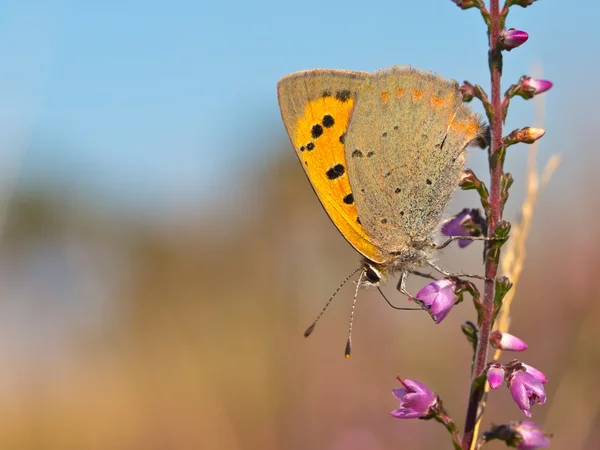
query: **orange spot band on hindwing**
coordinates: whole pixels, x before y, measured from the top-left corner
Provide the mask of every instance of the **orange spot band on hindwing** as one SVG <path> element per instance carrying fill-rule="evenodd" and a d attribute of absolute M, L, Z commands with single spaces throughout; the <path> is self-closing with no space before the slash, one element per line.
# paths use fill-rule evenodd
<path fill-rule="evenodd" d="M 451 107 L 455 100 L 455 97 L 453 93 L 449 93 L 444 97 L 432 96 L 431 102 L 433 107 L 436 109 L 440 109 L 443 107 Z"/>
<path fill-rule="evenodd" d="M 386 102 L 388 99 L 388 93 L 387 91 L 383 91 L 382 93 L 381 91 L 381 95 L 382 101 Z"/>
<path fill-rule="evenodd" d="M 396 93 L 397 97 L 399 97 L 405 92 L 405 88 L 399 87 L 398 86 Z"/>
<path fill-rule="evenodd" d="M 424 91 L 422 90 L 416 90 L 416 89 L 412 91 L 412 97 L 414 101 L 420 100 L 422 97 L 424 93 Z"/>
<path fill-rule="evenodd" d="M 463 135 L 469 139 L 473 139 L 476 135 L 479 129 L 479 123 L 472 121 L 454 121 L 450 123 L 450 129 L 459 134 Z"/>
<path fill-rule="evenodd" d="M 442 107 L 446 102 L 447 101 L 443 98 L 434 96 L 433 98 L 432 96 L 432 104 L 434 108 L 438 109 Z"/>

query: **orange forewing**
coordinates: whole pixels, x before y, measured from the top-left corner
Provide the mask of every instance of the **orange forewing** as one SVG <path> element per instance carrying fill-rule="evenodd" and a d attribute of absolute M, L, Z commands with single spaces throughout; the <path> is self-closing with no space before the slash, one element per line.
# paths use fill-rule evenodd
<path fill-rule="evenodd" d="M 382 252 L 369 237 L 361 225 L 349 181 L 345 155 L 344 138 L 355 102 L 355 92 L 364 74 L 339 71 L 323 71 L 318 70 L 293 74 L 282 79 L 278 84 L 279 100 L 283 119 L 291 141 L 306 173 L 319 199 L 330 218 L 349 243 L 362 254 L 374 262 L 384 262 Z"/>

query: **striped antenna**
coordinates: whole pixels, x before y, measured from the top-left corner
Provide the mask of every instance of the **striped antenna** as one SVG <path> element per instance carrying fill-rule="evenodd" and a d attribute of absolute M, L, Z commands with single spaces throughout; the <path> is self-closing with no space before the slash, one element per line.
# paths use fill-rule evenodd
<path fill-rule="evenodd" d="M 304 333 L 304 336 L 307 337 L 313 332 L 315 327 L 317 323 L 323 315 L 326 310 L 333 299 L 342 287 L 347 283 L 349 279 L 359 271 L 364 269 L 361 267 L 359 267 L 346 277 L 343 281 L 338 287 L 325 304 L 321 311 L 313 322 L 306 330 Z"/>
<path fill-rule="evenodd" d="M 360 275 L 357 284 L 353 301 L 350 318 L 348 337 L 345 350 L 345 355 L 346 359 L 349 359 L 351 355 L 351 337 L 354 317 L 355 307 L 357 299 L 358 291 L 360 287 L 362 279 L 366 272 L 363 270 Z"/>

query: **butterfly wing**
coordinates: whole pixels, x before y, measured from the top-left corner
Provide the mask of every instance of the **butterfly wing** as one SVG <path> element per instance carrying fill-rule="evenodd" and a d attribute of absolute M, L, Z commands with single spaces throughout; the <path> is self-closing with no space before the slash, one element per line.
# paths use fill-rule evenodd
<path fill-rule="evenodd" d="M 291 74 L 281 79 L 278 84 L 278 96 L 282 117 L 292 144 L 310 182 L 319 199 L 330 218 L 349 243 L 358 251 L 373 261 L 382 261 L 382 250 L 375 245 L 361 224 L 350 186 L 344 143 L 348 125 L 356 100 L 356 92 L 370 74 L 365 73 L 331 70 L 311 70 Z"/>
<path fill-rule="evenodd" d="M 351 187 L 355 188 L 354 196 L 364 229 L 377 245 L 390 253 L 403 252 L 416 243 L 423 242 L 440 222 L 443 212 L 459 182 L 466 160 L 466 147 L 481 131 L 480 118 L 464 105 L 456 82 L 444 80 L 438 76 L 405 67 L 394 67 L 373 73 L 361 87 L 346 137 L 346 154 Z"/>

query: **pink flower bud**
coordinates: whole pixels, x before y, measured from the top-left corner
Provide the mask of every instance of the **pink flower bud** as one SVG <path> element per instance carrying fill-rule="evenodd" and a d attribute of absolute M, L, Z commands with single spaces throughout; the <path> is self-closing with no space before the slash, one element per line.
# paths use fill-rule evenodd
<path fill-rule="evenodd" d="M 533 89 L 533 93 L 534 95 L 543 93 L 552 88 L 553 84 L 550 80 L 541 80 L 530 78 L 526 78 L 521 85 L 526 89 Z"/>
<path fill-rule="evenodd" d="M 521 45 L 526 42 L 529 36 L 525 31 L 512 28 L 507 30 L 503 30 L 500 34 L 498 41 L 499 46 L 503 49 L 509 51 Z"/>
<path fill-rule="evenodd" d="M 452 0 L 457 6 L 464 10 L 464 9 L 468 9 L 474 7 L 475 5 L 473 1 L 474 0 Z"/>
<path fill-rule="evenodd" d="M 508 5 L 509 6 L 516 5 L 520 6 L 524 8 L 533 4 L 536 0 L 509 0 Z"/>
<path fill-rule="evenodd" d="M 508 135 L 504 139 L 504 143 L 507 145 L 512 145 L 518 143 L 522 143 L 531 144 L 545 135 L 545 130 L 540 128 L 526 127 L 519 130 L 515 130 Z"/>
<path fill-rule="evenodd" d="M 464 102 L 469 102 L 476 96 L 476 92 L 475 87 L 471 84 L 469 82 L 465 81 L 463 85 L 460 86 L 460 91 Z"/>
<path fill-rule="evenodd" d="M 523 142 L 530 143 L 531 143 L 539 139 L 543 136 L 545 135 L 545 130 L 540 128 L 528 127 L 527 127 L 522 130 L 524 133 L 524 137 Z"/>
<path fill-rule="evenodd" d="M 490 336 L 490 345 L 495 348 L 511 351 L 523 351 L 528 348 L 527 344 L 523 341 L 515 336 L 508 333 L 497 331 L 493 331 Z"/>
<path fill-rule="evenodd" d="M 489 385 L 492 390 L 496 389 L 503 383 L 505 375 L 505 370 L 501 365 L 497 364 L 492 364 L 494 365 L 490 366 L 486 374 Z"/>
<path fill-rule="evenodd" d="M 467 169 L 462 174 L 459 182 L 459 186 L 462 187 L 469 188 L 473 188 L 479 181 L 472 170 L 471 169 Z"/>

